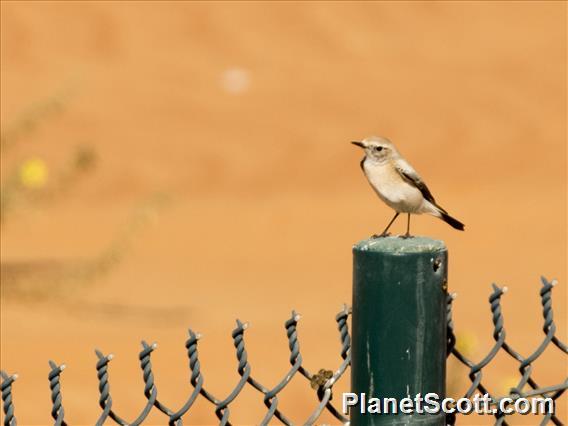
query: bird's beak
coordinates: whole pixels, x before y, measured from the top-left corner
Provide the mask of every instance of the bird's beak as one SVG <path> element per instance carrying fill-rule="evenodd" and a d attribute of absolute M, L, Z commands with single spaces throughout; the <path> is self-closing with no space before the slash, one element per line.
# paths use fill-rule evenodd
<path fill-rule="evenodd" d="M 364 149 L 366 148 L 365 146 L 362 142 L 358 141 L 352 141 L 351 143 L 355 145 Z"/>

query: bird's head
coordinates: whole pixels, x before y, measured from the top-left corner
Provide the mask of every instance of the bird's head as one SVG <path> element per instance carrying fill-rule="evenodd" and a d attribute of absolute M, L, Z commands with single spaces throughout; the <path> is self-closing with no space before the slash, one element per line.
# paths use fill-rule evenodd
<path fill-rule="evenodd" d="M 381 137 L 372 136 L 366 138 L 361 141 L 353 141 L 352 144 L 360 147 L 365 150 L 366 157 L 375 160 L 379 162 L 383 162 L 388 160 L 398 155 L 398 152 L 392 143 L 388 139 Z"/>

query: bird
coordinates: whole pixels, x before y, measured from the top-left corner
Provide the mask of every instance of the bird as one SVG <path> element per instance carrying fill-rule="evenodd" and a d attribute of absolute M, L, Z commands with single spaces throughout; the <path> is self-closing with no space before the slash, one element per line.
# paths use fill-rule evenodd
<path fill-rule="evenodd" d="M 439 218 L 457 230 L 463 231 L 465 227 L 463 223 L 449 215 L 447 211 L 438 204 L 424 181 L 411 165 L 404 158 L 389 139 L 382 137 L 372 136 L 359 141 L 352 141 L 351 143 L 363 149 L 365 153 L 360 165 L 369 183 L 380 199 L 397 212 L 382 233 L 373 235 L 374 238 L 386 237 L 390 235 L 388 230 L 400 214 L 405 212 L 408 216 L 406 233 L 400 237 L 405 238 L 410 238 L 410 214 L 429 214 Z"/>

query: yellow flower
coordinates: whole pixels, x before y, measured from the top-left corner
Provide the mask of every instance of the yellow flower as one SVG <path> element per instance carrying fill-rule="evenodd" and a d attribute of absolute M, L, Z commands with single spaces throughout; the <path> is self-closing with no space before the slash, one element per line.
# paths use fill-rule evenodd
<path fill-rule="evenodd" d="M 456 349 L 460 352 L 467 357 L 473 354 L 477 346 L 478 342 L 476 337 L 473 333 L 467 332 L 463 332 L 456 335 Z"/>
<path fill-rule="evenodd" d="M 506 376 L 501 378 L 500 381 L 498 388 L 498 392 L 500 392 L 500 394 L 509 394 L 509 393 L 511 389 L 516 387 L 518 384 L 520 380 L 520 376 L 512 375 L 508 375 Z"/>
<path fill-rule="evenodd" d="M 38 158 L 34 158 L 26 161 L 22 164 L 19 170 L 19 178 L 21 185 L 27 188 L 32 189 L 38 189 L 42 187 L 46 184 L 48 175 L 47 167 L 44 161 Z"/>

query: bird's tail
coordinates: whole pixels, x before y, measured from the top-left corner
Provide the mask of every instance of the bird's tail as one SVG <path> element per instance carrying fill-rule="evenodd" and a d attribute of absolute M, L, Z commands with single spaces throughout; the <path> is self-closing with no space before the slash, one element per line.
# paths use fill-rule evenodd
<path fill-rule="evenodd" d="M 426 207 L 425 213 L 431 214 L 436 217 L 440 218 L 454 228 L 458 230 L 464 231 L 465 225 L 459 221 L 448 214 L 447 211 L 435 203 L 433 202 L 427 202 L 425 207 Z"/>
<path fill-rule="evenodd" d="M 446 212 L 444 211 L 440 211 L 441 219 L 447 223 L 454 228 L 458 230 L 464 231 L 464 229 L 465 225 L 456 219 L 451 216 Z"/>

